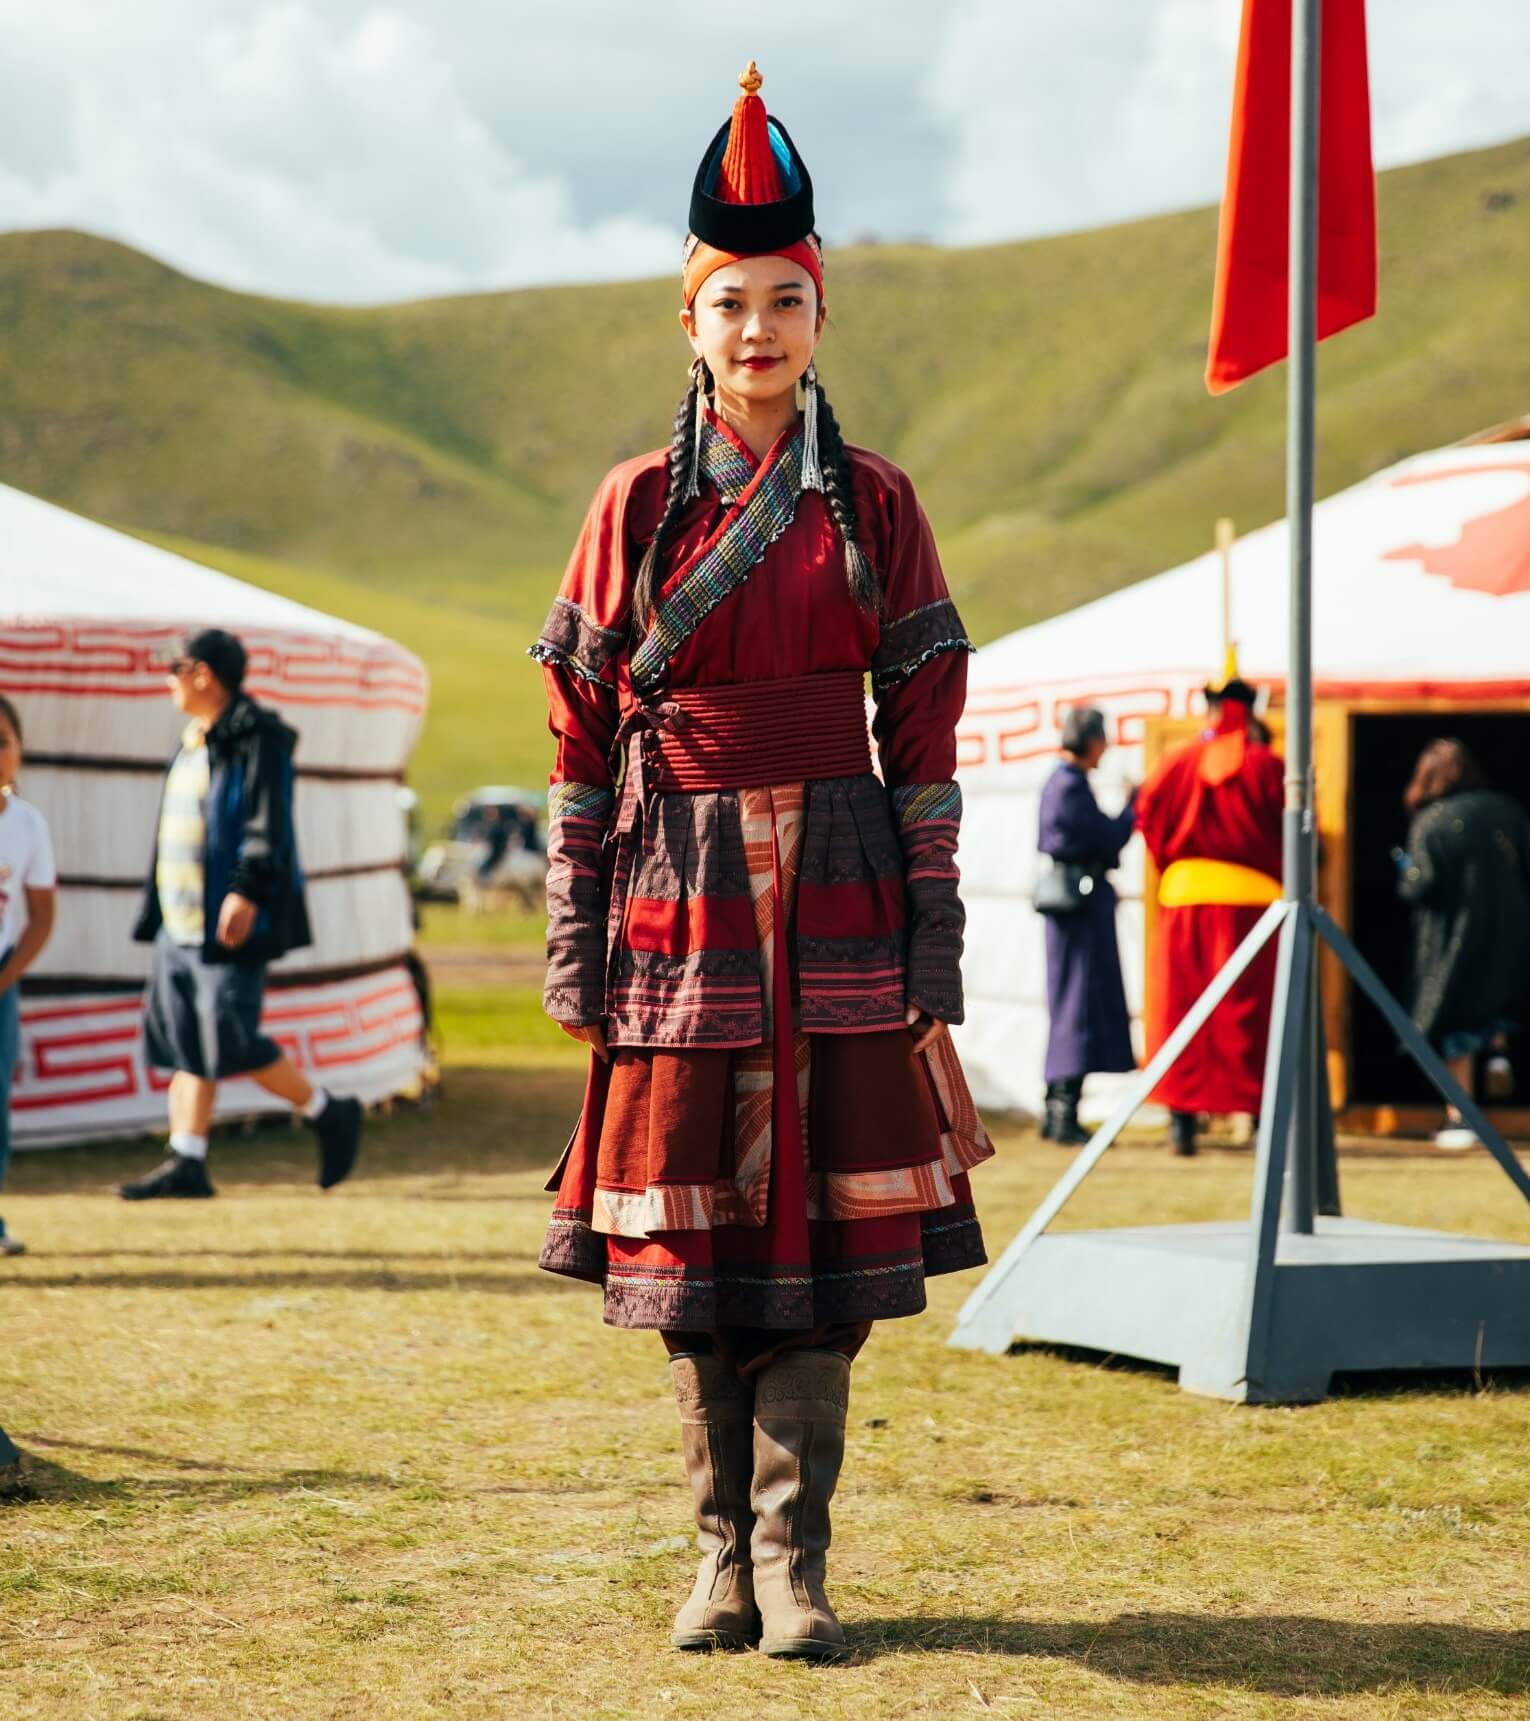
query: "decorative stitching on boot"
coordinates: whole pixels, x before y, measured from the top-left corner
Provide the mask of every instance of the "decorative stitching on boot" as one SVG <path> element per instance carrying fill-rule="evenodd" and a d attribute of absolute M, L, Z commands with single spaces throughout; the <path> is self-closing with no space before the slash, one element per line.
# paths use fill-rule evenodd
<path fill-rule="evenodd" d="M 816 1401 L 843 1412 L 848 1410 L 848 1372 L 842 1375 L 839 1370 L 827 1370 L 809 1365 L 793 1366 L 788 1373 L 778 1364 L 756 1385 L 755 1416 L 773 1406 L 804 1401 Z"/>

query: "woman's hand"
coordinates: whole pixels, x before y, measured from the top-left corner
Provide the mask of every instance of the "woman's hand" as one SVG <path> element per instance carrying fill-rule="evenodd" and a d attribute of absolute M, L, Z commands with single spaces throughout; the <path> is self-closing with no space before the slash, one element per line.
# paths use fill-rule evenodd
<path fill-rule="evenodd" d="M 925 1012 L 915 1005 L 909 1005 L 904 1020 L 914 1034 L 913 1051 L 917 1054 L 926 1050 L 948 1031 L 947 1024 Z"/>
<path fill-rule="evenodd" d="M 606 1042 L 603 1025 L 598 1021 L 587 1025 L 573 1026 L 566 1024 L 560 1024 L 564 1032 L 575 1039 L 589 1044 L 599 1058 L 604 1062 L 610 1063 L 610 1056 Z"/>

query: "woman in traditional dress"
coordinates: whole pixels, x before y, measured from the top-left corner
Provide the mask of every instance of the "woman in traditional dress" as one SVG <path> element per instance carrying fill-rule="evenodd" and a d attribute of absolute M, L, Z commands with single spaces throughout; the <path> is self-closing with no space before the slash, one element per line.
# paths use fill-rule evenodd
<path fill-rule="evenodd" d="M 808 173 L 783 125 L 767 116 L 752 62 L 733 113 L 706 150 L 693 189 L 680 318 L 695 356 L 669 448 L 622 463 L 600 485 L 539 642 L 557 751 L 550 801 L 547 1012 L 593 1050 L 583 1113 L 550 1188 L 558 1191 L 541 1265 L 603 1286 L 609 1324 L 658 1330 L 669 1352 L 703 1555 L 694 1591 L 674 1624 L 677 1648 L 760 1646 L 772 1655 L 823 1659 L 841 1654 L 844 1637 L 823 1589 L 830 1502 L 842 1461 L 850 1366 L 875 1321 L 921 1311 L 927 1279 L 986 1259 L 965 1173 L 991 1152 L 945 1029 L 962 1018 L 954 726 L 963 708 L 969 641 L 949 596 L 928 525 L 907 477 L 882 457 L 845 444 L 812 365 L 824 321 L 823 268 Z M 863 688 L 870 672 L 882 782 L 872 774 Z"/>

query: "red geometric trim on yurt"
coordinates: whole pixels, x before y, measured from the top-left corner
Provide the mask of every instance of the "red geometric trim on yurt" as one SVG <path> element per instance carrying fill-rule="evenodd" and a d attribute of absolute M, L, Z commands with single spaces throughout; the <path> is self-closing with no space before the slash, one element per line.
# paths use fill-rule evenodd
<path fill-rule="evenodd" d="M 238 631 L 249 655 L 245 688 L 257 698 L 283 706 L 337 706 L 369 711 L 388 709 L 423 715 L 428 687 L 426 671 L 410 654 L 386 639 L 360 640 L 243 626 Z M 49 693 L 107 695 L 123 698 L 164 698 L 164 659 L 183 636 L 184 629 L 165 624 L 54 622 L 0 627 L 0 683 L 11 696 Z"/>
<path fill-rule="evenodd" d="M 169 1079 L 145 1065 L 142 1047 L 142 996 L 97 995 L 22 1001 L 22 1051 L 11 1102 L 24 1138 L 29 1118 L 45 1129 L 48 1113 L 79 1107 L 108 1107 L 101 1117 L 91 1116 L 88 1128 L 158 1118 Z M 347 1088 L 347 1074 L 419 1040 L 423 1024 L 418 994 L 406 970 L 395 967 L 385 972 L 327 986 L 297 985 L 272 993 L 263 1012 L 262 1029 L 303 1069 L 321 1077 L 333 1076 L 342 1092 Z"/>

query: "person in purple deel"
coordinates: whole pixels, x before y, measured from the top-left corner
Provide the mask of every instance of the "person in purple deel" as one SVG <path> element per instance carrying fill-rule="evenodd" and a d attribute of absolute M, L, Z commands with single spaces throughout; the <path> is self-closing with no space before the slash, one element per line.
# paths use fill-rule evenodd
<path fill-rule="evenodd" d="M 318 1142 L 317 1183 L 326 1190 L 349 1176 L 359 1149 L 363 1113 L 357 1099 L 333 1097 L 310 1081 L 261 1030 L 267 964 L 312 942 L 293 818 L 295 732 L 243 691 L 247 653 L 235 635 L 214 627 L 194 634 L 166 667 L 171 695 L 187 721 L 165 779 L 151 863 L 134 939 L 155 947 L 144 1017 L 146 1057 L 151 1066 L 171 1071 L 169 1156 L 155 1172 L 117 1187 L 124 1200 L 215 1195 L 207 1170 L 208 1136 L 219 1081 L 246 1076 L 299 1111 L 314 1127 Z"/>
<path fill-rule="evenodd" d="M 1108 878 L 1133 830 L 1136 790 L 1114 817 L 1100 810 L 1088 779 L 1107 749 L 1105 716 L 1094 707 L 1075 707 L 1067 713 L 1062 730 L 1062 760 L 1045 785 L 1040 799 L 1038 848 L 1053 864 L 1037 885 L 1036 907 L 1044 915 L 1050 1031 L 1045 1064 L 1046 1106 L 1041 1135 L 1063 1146 L 1078 1146 L 1088 1139 L 1077 1118 L 1085 1075 L 1094 1072 L 1127 1072 L 1136 1068 L 1116 934 L 1116 893 Z"/>

